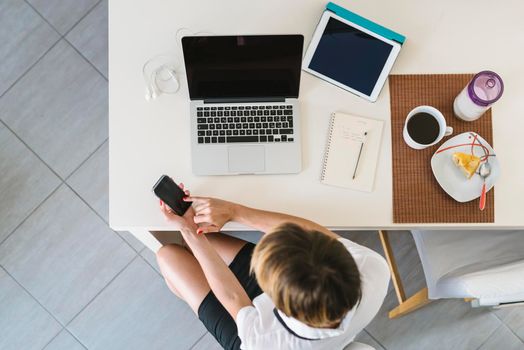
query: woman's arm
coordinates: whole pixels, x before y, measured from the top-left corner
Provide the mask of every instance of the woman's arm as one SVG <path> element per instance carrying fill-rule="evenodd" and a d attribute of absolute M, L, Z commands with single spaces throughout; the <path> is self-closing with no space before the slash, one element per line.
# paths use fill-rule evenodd
<path fill-rule="evenodd" d="M 180 228 L 185 241 L 200 264 L 209 285 L 218 300 L 236 321 L 237 312 L 244 307 L 252 305 L 248 295 L 232 272 L 220 257 L 204 235 L 197 235 L 193 229 L 187 228 Z"/>
<path fill-rule="evenodd" d="M 267 211 L 251 208 L 236 204 L 234 204 L 234 209 L 231 221 L 234 221 L 267 233 L 272 229 L 284 223 L 293 223 L 298 225 L 305 229 L 319 231 L 333 237 L 338 238 L 339 236 L 326 228 L 316 223 L 306 219 L 282 213 Z"/>
<path fill-rule="evenodd" d="M 211 289 L 219 301 L 235 320 L 239 310 L 246 306 L 252 305 L 251 301 L 240 283 L 209 242 L 205 236 L 196 234 L 197 226 L 194 222 L 194 213 L 193 208 L 189 208 L 183 216 L 178 216 L 164 203 L 160 200 L 160 208 L 166 219 L 178 228 L 182 234 L 185 241 L 198 261 L 203 271 L 207 281 Z M 184 185 L 181 185 L 182 190 Z"/>
<path fill-rule="evenodd" d="M 314 222 L 302 218 L 281 213 L 267 211 L 251 208 L 234 203 L 214 198 L 200 197 L 193 196 L 186 199 L 188 201 L 192 201 L 195 212 L 194 222 L 200 225 L 199 231 L 208 232 L 219 231 L 226 222 L 234 221 L 261 231 L 265 233 L 269 232 L 274 228 L 284 223 L 294 223 L 306 229 L 320 231 L 332 237 L 338 238 L 339 236 L 326 228 Z"/>

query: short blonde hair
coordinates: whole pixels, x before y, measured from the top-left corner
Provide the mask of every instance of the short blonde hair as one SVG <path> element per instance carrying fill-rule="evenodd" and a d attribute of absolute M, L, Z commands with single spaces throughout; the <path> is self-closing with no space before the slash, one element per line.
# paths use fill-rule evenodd
<path fill-rule="evenodd" d="M 318 231 L 312 230 L 306 230 L 295 224 L 287 223 L 278 227 L 270 233 L 266 234 L 256 246 L 251 261 L 251 272 L 255 274 L 257 280 L 262 290 L 270 296 L 278 309 L 287 315 L 316 328 L 330 328 L 338 326 L 345 314 L 357 304 L 361 297 L 361 283 L 360 274 L 354 259 L 341 242 Z"/>

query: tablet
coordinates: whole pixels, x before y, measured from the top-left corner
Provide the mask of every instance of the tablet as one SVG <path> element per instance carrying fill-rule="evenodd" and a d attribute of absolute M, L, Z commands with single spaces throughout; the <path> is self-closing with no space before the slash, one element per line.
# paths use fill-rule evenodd
<path fill-rule="evenodd" d="M 373 32 L 330 11 L 325 11 L 322 16 L 305 55 L 303 62 L 303 70 L 370 101 L 375 102 L 400 51 L 401 46 L 398 42 L 390 40 Z"/>

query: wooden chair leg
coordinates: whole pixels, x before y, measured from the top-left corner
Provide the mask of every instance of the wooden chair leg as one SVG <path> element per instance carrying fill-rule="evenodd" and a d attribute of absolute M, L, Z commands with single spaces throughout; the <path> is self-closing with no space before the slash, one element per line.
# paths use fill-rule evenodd
<path fill-rule="evenodd" d="M 379 231 L 379 235 L 386 259 L 390 269 L 392 278 L 393 285 L 397 296 L 398 302 L 401 303 L 406 300 L 405 294 L 403 286 L 396 262 L 390 242 L 389 237 L 387 231 L 383 231 Z"/>
<path fill-rule="evenodd" d="M 394 288 L 395 290 L 399 305 L 389 312 L 389 318 L 391 319 L 399 317 L 411 312 L 431 302 L 428 298 L 428 292 L 427 288 L 424 288 L 410 297 L 406 298 L 401 278 L 399 273 L 397 264 L 392 249 L 387 231 L 379 230 L 379 235 L 386 259 L 390 269 Z"/>
<path fill-rule="evenodd" d="M 425 287 L 401 303 L 396 307 L 390 311 L 388 315 L 390 319 L 394 319 L 409 313 L 418 309 L 426 305 L 432 301 L 428 297 L 428 291 L 426 287 Z"/>

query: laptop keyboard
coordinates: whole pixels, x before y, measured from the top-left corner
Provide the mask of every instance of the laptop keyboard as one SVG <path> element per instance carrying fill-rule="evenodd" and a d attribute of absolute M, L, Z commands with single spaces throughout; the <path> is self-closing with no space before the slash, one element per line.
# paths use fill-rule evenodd
<path fill-rule="evenodd" d="M 198 144 L 226 143 L 254 143 L 294 142 L 293 114 L 293 105 L 264 105 L 240 106 L 236 105 L 233 106 L 197 107 L 197 122 Z"/>

